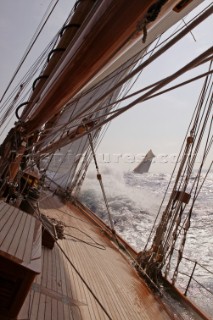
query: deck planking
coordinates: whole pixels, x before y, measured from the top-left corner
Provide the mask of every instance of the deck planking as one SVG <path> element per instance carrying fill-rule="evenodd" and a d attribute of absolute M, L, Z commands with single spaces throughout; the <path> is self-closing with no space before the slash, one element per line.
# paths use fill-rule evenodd
<path fill-rule="evenodd" d="M 41 246 L 38 240 L 40 231 L 40 223 L 32 216 L 27 214 L 15 207 L 6 203 L 1 200 L 0 203 L 0 256 L 5 257 L 16 263 L 28 268 L 36 273 L 40 273 L 40 268 L 39 261 L 41 254 Z"/>
<path fill-rule="evenodd" d="M 68 226 L 73 228 L 65 227 L 66 239 L 58 240 L 58 243 L 70 259 L 73 265 L 72 266 L 56 244 L 53 250 L 42 248 L 42 274 L 37 276 L 20 314 L 18 319 L 41 320 L 100 320 L 104 319 L 123 320 L 137 319 L 150 320 L 156 319 L 161 320 L 168 320 L 173 318 L 167 311 L 164 305 L 156 299 L 143 281 L 139 277 L 127 259 L 120 252 L 108 238 L 104 236 L 100 229 L 89 220 L 85 216 L 80 210 L 73 206 L 68 208 L 55 197 L 48 197 L 40 203 L 42 213 L 48 216 L 64 222 Z M 27 318 L 23 318 L 24 313 L 27 314 Z M 80 278 L 77 272 L 82 276 Z M 86 283 L 82 281 L 82 277 Z"/>

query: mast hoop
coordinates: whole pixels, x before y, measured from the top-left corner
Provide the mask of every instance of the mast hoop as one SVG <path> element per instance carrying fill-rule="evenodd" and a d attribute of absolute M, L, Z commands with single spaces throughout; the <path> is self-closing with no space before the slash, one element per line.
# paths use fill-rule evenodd
<path fill-rule="evenodd" d="M 33 90 L 34 91 L 36 87 L 37 82 L 42 79 L 47 79 L 48 77 L 48 75 L 42 75 L 38 77 L 34 80 L 34 81 L 32 86 Z"/>
<path fill-rule="evenodd" d="M 16 116 L 19 121 L 21 119 L 18 113 L 20 109 L 21 108 L 27 105 L 28 103 L 29 102 L 25 102 L 21 104 L 16 108 L 15 113 Z"/>
<path fill-rule="evenodd" d="M 74 6 L 74 10 L 75 12 L 78 6 L 82 0 L 77 0 Z"/>
<path fill-rule="evenodd" d="M 51 50 L 49 54 L 48 55 L 47 62 L 49 62 L 51 58 L 52 55 L 56 52 L 63 52 L 67 49 L 63 48 L 56 48 L 52 50 Z"/>
<path fill-rule="evenodd" d="M 65 30 L 69 28 L 78 28 L 76 29 L 80 28 L 81 24 L 75 23 L 71 23 L 66 25 L 61 29 L 60 33 L 60 37 L 62 37 L 64 33 Z"/>

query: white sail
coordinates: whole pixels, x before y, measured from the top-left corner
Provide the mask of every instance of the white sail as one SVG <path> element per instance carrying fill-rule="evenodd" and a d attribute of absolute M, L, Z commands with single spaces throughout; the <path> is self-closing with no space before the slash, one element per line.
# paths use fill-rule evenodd
<path fill-rule="evenodd" d="M 143 44 L 140 37 L 128 44 L 126 48 L 119 51 L 117 57 L 113 57 L 110 61 L 83 89 L 79 94 L 77 100 L 75 96 L 67 105 L 63 112 L 60 114 L 51 130 L 49 130 L 40 146 L 41 149 L 58 140 L 58 146 L 61 157 L 61 162 L 57 163 L 58 167 L 56 171 L 55 161 L 49 165 L 50 171 L 55 171 L 54 176 L 54 181 L 64 188 L 68 187 L 72 189 L 72 185 L 76 180 L 75 175 L 79 166 L 79 163 L 82 163 L 82 159 L 88 151 L 89 145 L 87 137 L 83 137 L 66 145 L 60 141 L 61 134 L 61 130 L 58 131 L 54 129 L 59 127 L 66 128 L 67 132 L 73 127 L 77 128 L 81 123 L 83 117 L 79 115 L 86 111 L 88 105 L 93 105 L 90 111 L 94 120 L 107 114 L 111 108 L 107 107 L 109 102 L 116 101 L 123 87 L 117 88 L 109 97 L 104 99 L 101 103 L 95 103 L 107 90 L 112 89 L 114 85 L 129 73 L 135 66 L 139 57 L 142 58 L 144 49 L 161 34 L 170 27 L 183 16 L 187 14 L 192 8 L 188 6 L 178 14 L 172 10 L 174 4 L 170 5 L 170 9 L 166 8 L 167 13 L 162 12 L 159 23 L 155 22 L 150 25 L 147 41 Z M 143 166 L 148 170 L 151 163 L 146 162 Z M 100 129 L 93 131 L 92 136 L 97 136 Z M 195 6 L 201 1 L 197 0 Z M 67 124 L 67 123 L 69 118 L 71 123 Z M 98 110 L 101 105 L 101 109 L 99 112 Z"/>
<path fill-rule="evenodd" d="M 151 165 L 152 161 L 155 156 L 152 151 L 151 149 L 150 149 L 143 160 L 140 163 L 133 171 L 133 172 L 141 174 L 146 173 L 148 172 Z"/>
<path fill-rule="evenodd" d="M 97 126 L 91 134 L 94 143 L 94 138 L 97 140 L 103 125 L 102 123 L 116 105 L 116 100 L 120 97 L 125 95 L 123 88 L 129 85 L 130 78 L 126 77 L 136 67 L 138 62 L 143 56 L 146 48 L 161 34 L 190 11 L 194 6 L 198 5 L 201 0 L 192 1 L 194 2 L 177 13 L 174 9 L 177 1 L 172 1 L 165 4 L 162 9 L 157 19 L 147 25 L 148 36 L 144 44 L 141 40 L 143 33 L 137 25 L 133 35 L 116 51 L 112 55 L 102 67 L 98 68 L 96 73 L 92 74 L 86 83 L 81 85 L 76 93 L 69 94 L 70 99 L 66 98 L 60 108 L 57 108 L 57 113 L 51 112 L 51 117 L 48 116 L 48 120 L 40 136 L 41 138 L 37 143 L 36 148 L 36 152 L 40 152 L 42 158 L 44 153 L 51 154 L 57 151 L 61 155 L 56 155 L 51 162 L 48 169 L 54 173 L 54 180 L 58 181 L 62 188 L 71 187 L 74 181 L 77 181 L 79 166 L 83 162 L 79 160 L 86 154 L 89 156 L 90 145 L 85 131 L 85 136 L 73 139 L 75 133 L 82 124 L 82 120 L 86 118 L 94 122 Z M 50 82 L 53 83 L 57 78 L 58 71 L 54 72 L 45 82 L 45 87 L 41 90 L 40 99 L 36 103 L 32 102 L 33 106 L 28 115 L 30 124 L 32 122 L 34 115 L 39 109 L 44 97 L 44 93 L 50 89 Z M 85 32 L 86 22 L 79 31 L 74 43 L 85 40 L 81 35 Z M 74 46 L 70 45 L 67 49 L 65 59 L 63 59 L 62 64 L 67 60 L 72 61 L 68 57 L 74 50 Z M 56 102 L 46 104 L 50 110 Z M 117 87 L 115 85 L 124 79 L 123 84 Z M 41 112 L 39 119 L 43 118 L 43 112 Z M 27 120 L 28 129 L 32 131 Z M 98 14 L 95 9 L 92 15 Z M 46 107 L 42 110 L 46 111 Z M 98 127 L 100 121 L 100 129 Z M 72 83 L 69 87 L 72 88 Z M 105 95 L 106 92 L 110 94 Z"/>
<path fill-rule="evenodd" d="M 59 144 L 59 147 L 55 155 L 49 165 L 47 174 L 51 178 L 64 189 L 73 187 L 72 184 L 77 181 L 75 175 L 78 168 L 81 167 L 85 157 L 89 157 L 90 153 L 90 147 L 87 135 L 86 135 L 81 138 L 66 145 Z M 55 126 L 63 126 L 65 134 L 69 131 L 74 124 L 74 121 L 70 121 L 70 123 L 66 124 L 69 118 L 73 119 L 76 118 L 75 123 L 75 128 L 82 124 L 82 118 L 77 115 L 86 108 L 88 104 L 92 102 L 104 93 L 105 91 L 113 86 L 115 82 L 121 80 L 135 65 L 133 57 L 130 61 L 128 61 L 116 71 L 117 75 L 112 79 L 112 75 L 105 79 L 96 87 L 94 89 L 83 95 L 75 102 L 71 102 L 56 121 Z M 116 101 L 121 94 L 124 94 L 124 87 L 115 90 L 101 103 L 101 110 L 99 110 L 100 103 L 94 105 L 90 111 L 91 115 L 90 120 L 94 120 L 97 122 L 101 120 L 105 117 L 107 117 L 108 112 L 113 108 L 108 106 L 108 104 Z M 44 147 L 55 140 L 59 139 L 62 132 L 56 133 L 53 127 L 40 145 Z M 99 128 L 91 132 L 93 143 L 99 138 L 101 129 Z M 125 87 L 126 91 L 131 84 L 131 81 Z M 52 185 L 53 189 L 56 186 Z"/>

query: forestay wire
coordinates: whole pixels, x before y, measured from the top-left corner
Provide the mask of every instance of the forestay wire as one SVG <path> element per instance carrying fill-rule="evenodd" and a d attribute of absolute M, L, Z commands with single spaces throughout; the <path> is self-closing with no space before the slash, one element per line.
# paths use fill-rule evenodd
<path fill-rule="evenodd" d="M 33 47 L 41 33 L 48 21 L 53 12 L 57 5 L 59 1 L 60 0 L 52 0 L 47 9 L 42 19 L 33 36 L 31 41 L 26 50 L 17 68 L 12 77 L 3 94 L 0 100 L 0 104 L 2 102 L 10 87 L 17 75 L 20 70 Z"/>
<path fill-rule="evenodd" d="M 116 232 L 114 226 L 114 225 L 111 214 L 108 202 L 105 191 L 102 179 L 101 173 L 100 173 L 97 161 L 93 144 L 93 139 L 92 141 L 91 133 L 88 133 L 88 138 L 90 145 L 93 157 L 95 164 L 95 165 L 97 172 L 97 178 L 99 182 L 102 192 L 103 196 L 107 211 L 111 228 L 113 234 L 116 240 L 117 240 L 116 236 Z M 87 129 L 86 122 L 85 124 L 85 128 Z"/>

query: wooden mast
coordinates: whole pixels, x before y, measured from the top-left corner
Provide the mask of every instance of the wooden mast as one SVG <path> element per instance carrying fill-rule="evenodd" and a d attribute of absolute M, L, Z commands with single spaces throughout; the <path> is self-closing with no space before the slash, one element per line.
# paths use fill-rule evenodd
<path fill-rule="evenodd" d="M 71 17 L 64 27 L 62 27 L 60 34 L 60 38 L 56 47 L 52 50 L 50 52 L 47 59 L 47 65 L 44 70 L 38 78 L 34 81 L 33 88 L 33 92 L 30 97 L 27 105 L 22 114 L 21 119 L 22 121 L 26 121 L 27 117 L 29 114 L 35 102 L 39 99 L 39 95 L 41 91 L 48 81 L 48 79 L 53 72 L 57 65 L 59 61 L 63 56 L 66 50 L 76 35 L 85 19 L 88 15 L 93 7 L 96 0 L 81 0 L 77 5 Z"/>
<path fill-rule="evenodd" d="M 129 2 L 125 0 L 103 0 L 92 17 L 91 17 L 86 26 L 74 43 L 71 43 L 67 50 L 67 54 L 55 73 L 48 79 L 48 83 L 41 93 L 40 98 L 34 112 L 31 116 L 30 120 L 25 124 L 25 134 L 28 134 L 39 128 L 61 110 L 63 107 L 103 66 L 131 37 L 137 30 L 137 26 L 144 18 L 148 9 L 155 1 L 146 0 L 144 1 L 133 0 Z M 29 104 L 29 109 L 33 106 Z"/>

